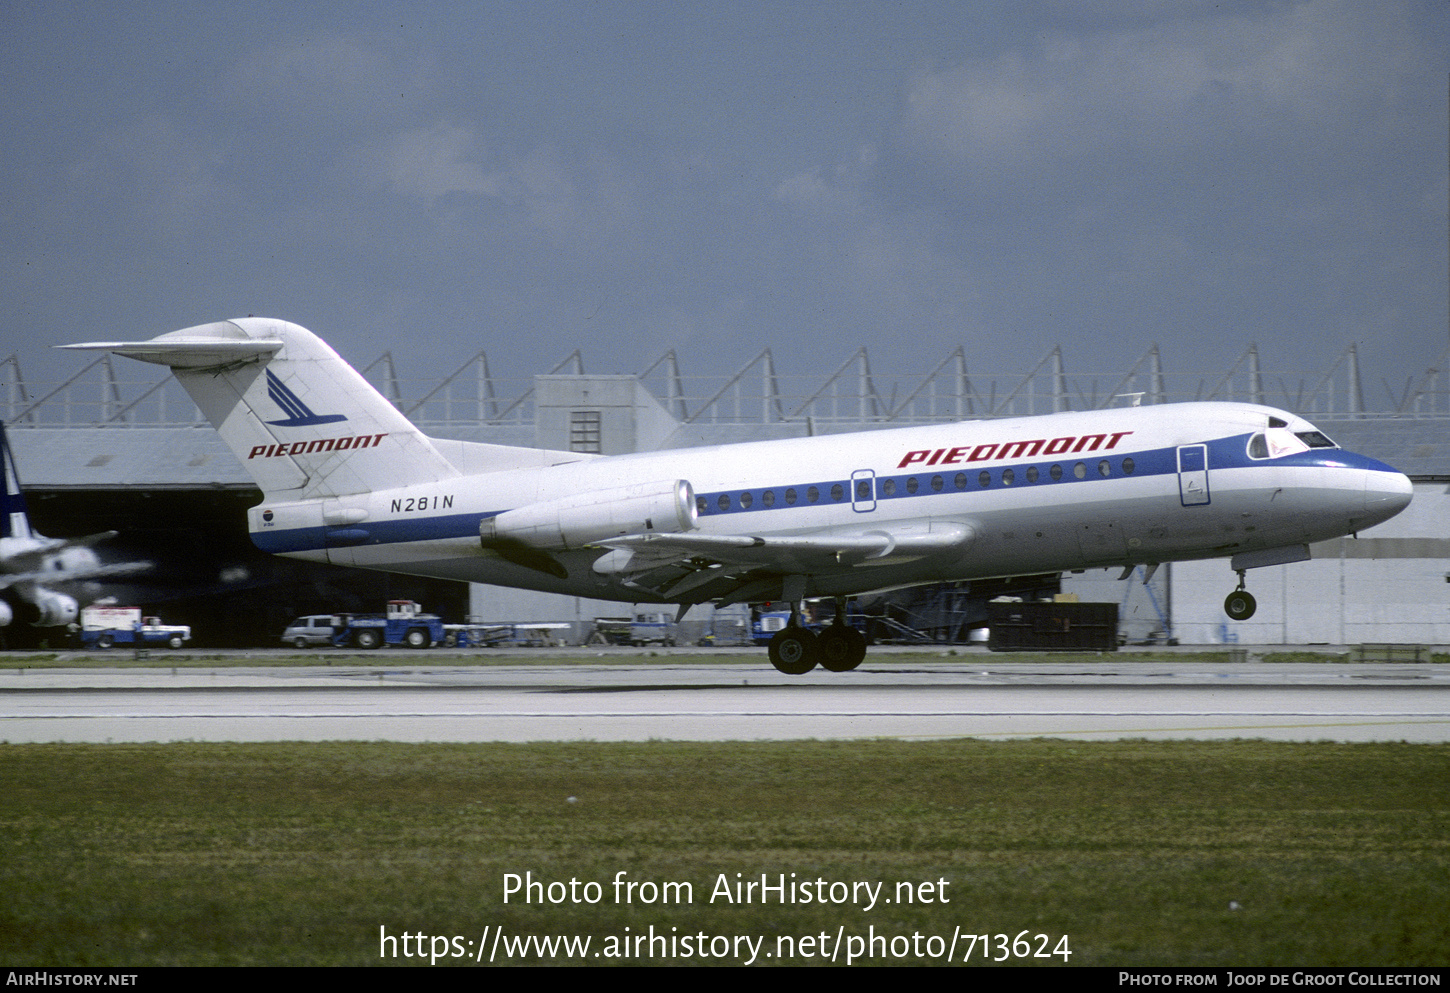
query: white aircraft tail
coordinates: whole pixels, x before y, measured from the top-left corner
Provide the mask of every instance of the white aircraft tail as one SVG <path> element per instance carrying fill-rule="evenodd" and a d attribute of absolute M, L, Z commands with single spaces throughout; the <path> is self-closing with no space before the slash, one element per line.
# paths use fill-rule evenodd
<path fill-rule="evenodd" d="M 3 490 L 0 494 L 0 538 L 30 539 L 34 536 L 29 523 L 27 505 L 21 489 L 13 456 L 5 431 L 3 422 L 0 422 L 0 474 L 3 478 Z"/>
<path fill-rule="evenodd" d="M 226 443 L 270 499 L 292 500 L 344 496 L 457 477 L 458 471 L 415 426 L 321 339 L 298 325 L 272 319 L 246 318 L 207 324 L 166 334 L 146 342 L 98 342 L 64 347 L 107 351 L 168 366 Z"/>

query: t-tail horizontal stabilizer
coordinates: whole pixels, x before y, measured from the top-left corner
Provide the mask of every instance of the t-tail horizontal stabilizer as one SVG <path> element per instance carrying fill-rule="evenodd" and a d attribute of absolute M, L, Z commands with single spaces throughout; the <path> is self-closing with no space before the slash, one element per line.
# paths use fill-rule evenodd
<path fill-rule="evenodd" d="M 61 347 L 105 351 L 168 366 L 269 499 L 297 500 L 367 493 L 455 478 L 459 473 L 428 439 L 327 344 L 302 327 L 273 319 L 246 318 L 212 323 L 167 334 L 145 342 L 93 342 Z"/>

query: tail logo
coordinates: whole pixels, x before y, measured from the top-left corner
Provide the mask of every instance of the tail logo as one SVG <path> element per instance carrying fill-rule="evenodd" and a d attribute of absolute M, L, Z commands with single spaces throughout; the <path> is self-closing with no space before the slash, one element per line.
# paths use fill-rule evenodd
<path fill-rule="evenodd" d="M 312 426 L 348 420 L 346 416 L 341 414 L 327 415 L 317 415 L 286 385 L 269 368 L 265 373 L 269 398 L 288 414 L 287 418 L 266 422 L 273 425 L 289 427 Z"/>

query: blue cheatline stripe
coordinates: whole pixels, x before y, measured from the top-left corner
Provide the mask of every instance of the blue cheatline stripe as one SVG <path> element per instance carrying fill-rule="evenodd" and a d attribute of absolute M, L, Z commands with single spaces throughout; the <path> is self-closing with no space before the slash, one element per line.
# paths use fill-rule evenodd
<path fill-rule="evenodd" d="M 346 547 L 479 537 L 480 520 L 500 513 L 496 511 L 482 514 L 459 514 L 411 517 L 367 522 L 336 527 L 320 526 L 291 529 L 276 529 L 266 528 L 252 532 L 253 543 L 260 549 L 273 554 L 323 549 L 331 547 Z"/>
<path fill-rule="evenodd" d="M 941 472 L 896 473 L 858 482 L 874 485 L 873 498 L 881 502 L 982 492 L 1177 474 L 1177 446 L 1144 451 L 1081 453 L 1070 461 L 1017 463 L 985 469 L 953 467 Z M 484 513 L 407 517 L 345 526 L 254 531 L 253 542 L 264 551 L 276 553 L 422 541 L 478 538 L 480 520 L 502 514 L 503 509 Z M 696 499 L 703 502 L 702 517 L 851 504 L 853 481 L 849 478 L 814 482 L 702 493 Z M 1296 466 L 1341 467 L 1399 473 L 1383 462 L 1338 449 L 1316 449 L 1268 460 L 1250 459 L 1246 452 L 1250 433 L 1208 442 L 1208 471 L 1255 466 Z M 1027 469 L 1038 469 L 1036 482 L 1027 480 Z M 1052 478 L 1052 466 L 1061 466 L 1061 478 Z M 741 507 L 743 494 L 750 494 L 750 507 Z M 720 509 L 720 497 L 729 497 L 728 509 Z M 1013 472 L 1013 482 L 1004 484 L 1004 472 Z M 1085 469 L 1081 479 L 1074 471 L 1079 462 Z M 787 503 L 786 494 L 794 489 L 795 503 Z M 1131 460 L 1132 472 L 1125 472 L 1124 460 Z M 957 475 L 965 476 L 965 486 L 958 487 Z M 885 493 L 886 483 L 893 483 L 894 493 Z M 941 489 L 934 488 L 934 478 L 942 478 Z M 812 488 L 818 493 L 815 502 L 808 498 Z M 1106 476 L 1098 467 L 1107 462 Z M 985 472 L 988 485 L 980 483 Z"/>
<path fill-rule="evenodd" d="M 1067 459 L 1024 461 L 986 467 L 961 464 L 880 475 L 871 480 L 856 480 L 854 485 L 875 488 L 856 495 L 852 479 L 697 493 L 697 508 L 704 517 L 851 503 L 854 494 L 856 500 L 890 501 L 977 492 L 1177 474 L 1177 446 L 1142 451 L 1118 452 L 1105 451 L 1074 453 Z M 1385 463 L 1338 449 L 1316 449 L 1270 460 L 1251 459 L 1246 452 L 1252 432 L 1197 444 L 1207 444 L 1209 471 L 1269 464 L 1275 465 L 1340 466 L 1398 473 Z M 1054 479 L 1053 467 L 1061 471 Z M 1028 478 L 1035 468 L 1036 479 Z M 816 499 L 809 498 L 814 488 Z"/>

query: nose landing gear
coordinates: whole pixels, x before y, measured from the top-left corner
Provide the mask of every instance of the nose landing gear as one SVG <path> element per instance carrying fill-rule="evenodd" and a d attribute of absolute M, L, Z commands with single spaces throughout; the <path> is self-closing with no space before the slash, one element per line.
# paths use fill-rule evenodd
<path fill-rule="evenodd" d="M 1249 619 L 1255 614 L 1257 605 L 1255 598 L 1245 590 L 1244 570 L 1238 570 L 1239 584 L 1236 590 L 1227 597 L 1224 603 L 1225 613 L 1232 619 L 1240 621 Z"/>

